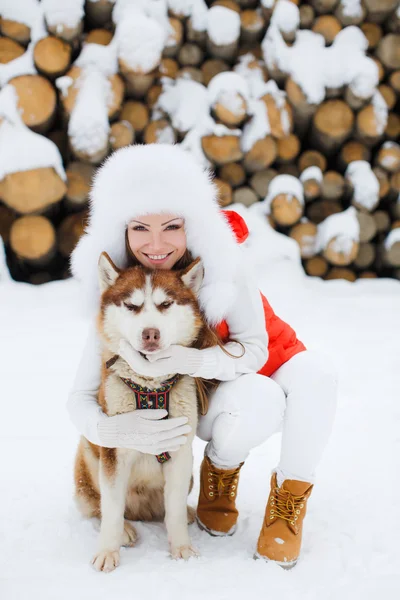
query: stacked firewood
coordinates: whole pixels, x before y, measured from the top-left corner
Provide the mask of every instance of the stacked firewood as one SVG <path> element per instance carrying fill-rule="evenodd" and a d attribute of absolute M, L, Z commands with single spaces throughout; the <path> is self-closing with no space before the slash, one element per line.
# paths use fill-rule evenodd
<path fill-rule="evenodd" d="M 198 161 L 214 170 L 222 207 L 238 202 L 258 209 L 271 226 L 298 241 L 306 273 L 328 279 L 387 276 L 400 278 L 400 13 L 399 0 L 310 0 L 306 2 L 283 0 L 71 0 L 1 0 L 0 31 L 0 228 L 13 278 L 38 283 L 69 276 L 68 259 L 86 224 L 90 183 L 98 165 L 116 148 L 135 143 L 181 143 Z"/>

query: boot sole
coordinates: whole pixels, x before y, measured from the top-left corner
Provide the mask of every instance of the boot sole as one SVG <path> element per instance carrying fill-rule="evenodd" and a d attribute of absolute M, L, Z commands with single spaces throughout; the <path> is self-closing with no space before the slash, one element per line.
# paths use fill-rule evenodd
<path fill-rule="evenodd" d="M 297 559 L 293 561 L 287 562 L 278 561 L 270 559 L 267 557 L 261 555 L 257 552 L 255 553 L 254 553 L 253 557 L 256 561 L 258 559 L 262 559 L 266 562 L 272 562 L 277 564 L 282 568 L 285 570 L 290 570 L 294 567 L 295 567 L 298 561 Z"/>
<path fill-rule="evenodd" d="M 224 537 L 231 536 L 235 533 L 237 526 L 236 524 L 232 527 L 230 531 L 226 533 L 224 532 L 219 532 L 212 530 L 208 529 L 199 519 L 196 515 L 196 522 L 200 529 L 206 532 L 213 537 Z"/>

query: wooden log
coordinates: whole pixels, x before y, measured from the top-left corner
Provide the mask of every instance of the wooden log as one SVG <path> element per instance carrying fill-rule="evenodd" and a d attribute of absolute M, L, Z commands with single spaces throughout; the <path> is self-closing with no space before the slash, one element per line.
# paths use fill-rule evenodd
<path fill-rule="evenodd" d="M 156 84 L 152 86 L 151 86 L 146 95 L 146 104 L 149 109 L 155 108 L 154 107 L 156 103 L 157 103 L 158 99 L 161 94 L 163 90 L 162 85 L 160 84 Z"/>
<path fill-rule="evenodd" d="M 312 129 L 312 138 L 316 146 L 327 154 L 330 155 L 336 152 L 340 147 L 351 135 L 354 123 L 354 116 L 352 111 L 346 103 L 341 100 L 329 100 L 322 103 L 318 108 L 313 118 Z"/>
<path fill-rule="evenodd" d="M 267 196 L 268 188 L 270 183 L 278 174 L 276 170 L 272 169 L 266 169 L 261 171 L 260 171 L 253 174 L 250 179 L 250 184 L 253 190 L 255 191 L 259 198 L 263 199 Z"/>
<path fill-rule="evenodd" d="M 314 9 L 311 5 L 303 4 L 299 6 L 300 25 L 300 29 L 311 29 L 313 23 L 315 18 L 315 13 Z"/>
<path fill-rule="evenodd" d="M 296 224 L 300 220 L 303 215 L 304 210 L 304 206 L 300 200 L 291 194 L 284 193 L 280 193 L 271 201 L 271 215 L 274 221 L 279 225 L 283 227 L 290 227 Z"/>
<path fill-rule="evenodd" d="M 229 163 L 224 165 L 219 169 L 218 174 L 219 178 L 224 182 L 228 183 L 231 188 L 235 188 L 243 185 L 246 179 L 246 173 L 241 163 Z"/>
<path fill-rule="evenodd" d="M 6 246 L 9 242 L 9 236 L 12 225 L 16 218 L 16 213 L 8 207 L 3 204 L 0 204 L 0 237 L 3 241 Z"/>
<path fill-rule="evenodd" d="M 300 250 L 301 258 L 306 259 L 313 257 L 316 253 L 315 244 L 317 233 L 317 226 L 313 223 L 308 221 L 299 223 L 292 228 L 289 234 L 289 236 L 297 242 L 299 246 Z"/>
<path fill-rule="evenodd" d="M 49 81 L 40 75 L 21 75 L 11 79 L 9 82 L 15 89 L 18 97 L 18 107 L 24 124 L 37 133 L 44 133 L 48 131 L 53 124 L 55 118 L 57 105 L 57 98 L 55 90 Z"/>
<path fill-rule="evenodd" d="M 219 73 L 229 71 L 230 69 L 229 65 L 225 61 L 218 59 L 209 59 L 202 64 L 201 69 L 203 75 L 203 79 L 204 85 L 208 86 L 209 83 L 212 78 Z"/>
<path fill-rule="evenodd" d="M 348 240 L 349 244 L 344 247 L 338 241 L 338 236 L 335 236 L 327 245 L 323 251 L 323 255 L 327 260 L 332 265 L 341 267 L 350 265 L 354 260 L 358 253 L 359 247 L 359 243 L 352 240 Z"/>
<path fill-rule="evenodd" d="M 172 79 L 176 78 L 179 70 L 179 66 L 177 61 L 172 58 L 162 58 L 162 59 L 158 68 L 158 77 L 168 77 Z"/>
<path fill-rule="evenodd" d="M 113 38 L 113 33 L 106 29 L 100 28 L 90 30 L 85 37 L 85 43 L 92 43 L 106 46 L 110 44 L 110 43 Z"/>
<path fill-rule="evenodd" d="M 208 13 L 208 22 L 206 44 L 208 53 L 213 57 L 226 61 L 231 62 L 236 58 L 239 43 L 240 31 L 240 15 L 234 11 L 223 6 L 213 6 Z M 227 26 L 221 38 L 221 21 Z"/>
<path fill-rule="evenodd" d="M 267 168 L 275 161 L 277 153 L 277 146 L 273 137 L 269 135 L 264 138 L 257 141 L 249 151 L 244 155 L 243 166 L 248 173 L 253 173 L 257 171 L 261 171 Z"/>
<path fill-rule="evenodd" d="M 378 58 L 382 63 L 387 71 L 392 71 L 400 69 L 400 35 L 391 33 L 383 37 L 379 43 L 376 52 Z"/>
<path fill-rule="evenodd" d="M 392 110 L 393 109 L 395 105 L 397 100 L 395 91 L 389 86 L 385 84 L 381 84 L 378 88 L 378 90 L 384 99 L 388 108 L 388 110 Z"/>
<path fill-rule="evenodd" d="M 378 165 L 390 173 L 395 173 L 400 171 L 400 145 L 394 142 L 385 142 L 378 152 L 376 160 Z"/>
<path fill-rule="evenodd" d="M 291 134 L 287 136 L 277 140 L 277 155 L 276 159 L 278 163 L 282 164 L 292 163 L 297 157 L 300 151 L 301 147 L 301 143 L 299 137 L 294 134 Z"/>
<path fill-rule="evenodd" d="M 149 121 L 149 110 L 145 104 L 137 101 L 129 101 L 129 100 L 124 103 L 120 115 L 120 119 L 124 121 L 128 121 L 132 125 L 133 129 L 136 133 L 142 133 L 147 125 Z"/>
<path fill-rule="evenodd" d="M 54 36 L 48 36 L 38 41 L 35 45 L 33 55 L 35 66 L 40 73 L 52 80 L 59 76 L 63 75 L 67 70 L 71 62 L 71 46 L 66 42 Z"/>
<path fill-rule="evenodd" d="M 261 97 L 261 99 L 264 103 L 266 107 L 272 136 L 278 139 L 286 137 L 293 131 L 293 112 L 289 103 L 285 100 L 281 106 L 273 94 L 268 93 Z"/>
<path fill-rule="evenodd" d="M 64 12 L 55 11 L 50 13 L 46 13 L 46 5 L 43 10 L 47 29 L 49 33 L 67 42 L 76 43 L 83 31 L 83 19 L 76 21 L 72 24 Z"/>
<path fill-rule="evenodd" d="M 67 164 L 71 159 L 71 151 L 70 151 L 68 135 L 66 129 L 56 129 L 47 133 L 46 137 L 52 141 L 57 147 L 61 155 L 64 164 Z"/>
<path fill-rule="evenodd" d="M 306 215 L 309 220 L 316 224 L 319 224 L 331 215 L 339 213 L 343 211 L 341 204 L 337 202 L 328 200 L 319 200 L 306 206 Z"/>
<path fill-rule="evenodd" d="M 310 258 L 305 261 L 304 266 L 306 272 L 309 276 L 316 277 L 322 277 L 328 272 L 329 266 L 328 262 L 321 256 L 317 256 Z"/>
<path fill-rule="evenodd" d="M 335 171 L 326 171 L 323 175 L 321 190 L 321 194 L 324 200 L 335 201 L 340 202 L 344 194 L 345 190 L 345 180 L 343 176 L 339 173 Z"/>
<path fill-rule="evenodd" d="M 10 62 L 21 56 L 25 53 L 25 48 L 21 45 L 13 40 L 5 37 L 1 37 L 0 40 L 0 64 L 5 64 Z"/>
<path fill-rule="evenodd" d="M 54 227 L 49 219 L 42 216 L 32 215 L 28 215 L 15 220 L 11 228 L 10 235 L 10 247 L 16 255 L 19 260 L 35 266 L 45 266 L 54 257 L 56 250 L 56 235 Z"/>
<path fill-rule="evenodd" d="M 367 213 L 362 211 L 357 211 L 357 217 L 360 227 L 360 239 L 359 237 L 361 243 L 369 242 L 375 237 L 377 233 L 377 229 L 376 222 L 372 214 Z"/>
<path fill-rule="evenodd" d="M 322 180 L 313 174 L 310 175 L 304 170 L 300 178 L 302 182 L 303 186 L 304 197 L 307 203 L 315 200 L 321 195 L 322 187 Z"/>
<path fill-rule="evenodd" d="M 366 242 L 364 243 L 360 243 L 359 250 L 353 264 L 359 269 L 366 269 L 370 267 L 374 263 L 376 255 L 375 246 L 370 243 Z"/>
<path fill-rule="evenodd" d="M 193 43 L 197 44 L 203 48 L 205 48 L 206 44 L 207 33 L 206 30 L 197 30 L 193 25 L 193 21 L 191 17 L 189 17 L 186 22 L 185 25 L 186 40 Z"/>
<path fill-rule="evenodd" d="M 357 139 L 369 146 L 374 146 L 382 139 L 385 127 L 380 122 L 377 117 L 376 111 L 372 104 L 369 104 L 359 111 L 356 117 L 355 132 Z"/>
<path fill-rule="evenodd" d="M 374 279 L 378 278 L 378 275 L 374 272 L 369 271 L 365 271 L 358 274 L 358 279 Z"/>
<path fill-rule="evenodd" d="M 67 188 L 64 202 L 67 208 L 74 211 L 81 211 L 87 205 L 90 188 L 95 170 L 93 166 L 87 163 L 79 162 L 71 162 L 66 170 L 67 180 Z"/>
<path fill-rule="evenodd" d="M 163 57 L 171 58 L 176 56 L 182 45 L 184 37 L 184 30 L 183 23 L 177 18 L 173 17 L 169 17 L 169 21 L 171 28 L 171 35 L 166 44 L 163 51 Z"/>
<path fill-rule="evenodd" d="M 240 8 L 239 3 L 234 1 L 235 0 L 215 0 L 215 1 L 211 3 L 211 7 L 220 6 L 227 8 L 236 12 L 240 15 Z"/>
<path fill-rule="evenodd" d="M 305 134 L 317 109 L 317 105 L 309 103 L 305 95 L 299 85 L 290 77 L 287 77 L 285 84 L 285 89 L 289 102 L 293 109 L 293 116 L 296 133 L 300 136 Z"/>
<path fill-rule="evenodd" d="M 126 95 L 133 98 L 140 99 L 146 95 L 155 81 L 158 70 L 157 68 L 149 73 L 139 73 L 134 71 L 121 59 L 119 59 L 119 67 L 124 79 Z"/>
<path fill-rule="evenodd" d="M 342 25 L 338 19 L 338 18 L 332 15 L 322 15 L 317 18 L 314 22 L 312 27 L 312 31 L 319 34 L 323 36 L 327 45 L 331 45 L 333 42 L 336 36 L 342 29 Z"/>
<path fill-rule="evenodd" d="M 68 259 L 83 233 L 88 221 L 88 211 L 82 211 L 68 216 L 61 222 L 61 223 L 57 231 L 57 246 L 60 254 Z"/>
<path fill-rule="evenodd" d="M 313 150 L 307 150 L 300 155 L 298 162 L 298 167 L 301 173 L 308 168 L 312 166 L 317 166 L 323 173 L 327 167 L 327 161 L 325 157 L 321 152 Z"/>
<path fill-rule="evenodd" d="M 393 228 L 392 231 L 386 236 L 383 248 L 383 254 L 384 262 L 388 265 L 396 268 L 400 267 L 400 236 L 394 240 L 391 239 L 393 234 Z M 400 223 L 397 224 L 400 226 Z"/>
<path fill-rule="evenodd" d="M 109 137 L 110 146 L 112 150 L 116 150 L 122 147 L 130 145 L 134 143 L 135 139 L 135 134 L 132 126 L 129 121 L 120 120 L 114 123 L 111 126 Z"/>
<path fill-rule="evenodd" d="M 27 46 L 30 40 L 31 31 L 29 26 L 21 22 L 19 22 L 8 19 L 0 18 L 0 34 L 6 37 L 10 38 L 16 42 L 24 46 Z"/>
<path fill-rule="evenodd" d="M 389 79 L 389 83 L 390 85 L 394 90 L 398 98 L 400 97 L 400 70 L 396 70 L 391 73 Z"/>
<path fill-rule="evenodd" d="M 156 119 L 158 120 L 151 121 L 146 127 L 144 131 L 143 138 L 145 144 L 162 143 L 168 143 L 172 144 L 177 141 L 176 134 L 174 130 L 171 125 L 167 119 Z"/>
<path fill-rule="evenodd" d="M 285 174 L 290 175 L 294 177 L 299 178 L 300 175 L 298 167 L 294 164 L 283 164 L 278 166 L 277 171 L 278 174 Z"/>
<path fill-rule="evenodd" d="M 256 193 L 249 187 L 245 186 L 246 187 L 241 187 L 237 188 L 233 191 L 233 195 L 232 197 L 233 203 L 240 203 L 246 206 L 249 206 L 257 202 L 258 202 L 258 197 Z"/>
<path fill-rule="evenodd" d="M 261 12 L 251 9 L 241 11 L 240 17 L 241 27 L 240 42 L 242 45 L 253 46 L 259 41 L 265 32 L 266 26 L 265 20 Z"/>
<path fill-rule="evenodd" d="M 387 17 L 389 17 L 395 10 L 398 5 L 398 0 L 363 0 L 368 13 L 368 21 L 375 23 L 383 23 Z"/>
<path fill-rule="evenodd" d="M 53 168 L 49 167 L 40 168 L 7 174 L 0 183 L 0 197 L 7 206 L 22 214 L 26 214 L 43 211 L 48 207 L 60 201 L 66 192 L 66 185 Z"/>
<path fill-rule="evenodd" d="M 391 209 L 394 219 L 400 219 L 400 202 L 398 202 L 398 198 L 400 198 L 400 173 L 396 173 L 391 176 L 390 181 L 390 197 L 392 201 L 391 205 Z"/>
<path fill-rule="evenodd" d="M 102 27 L 111 23 L 111 19 L 112 13 L 114 6 L 114 0 L 86 0 L 85 9 L 86 18 L 87 18 L 91 26 Z"/>
<path fill-rule="evenodd" d="M 387 139 L 391 141 L 395 141 L 399 139 L 400 135 L 400 116 L 396 113 L 392 112 L 388 114 L 388 121 L 385 129 L 384 136 Z"/>
<path fill-rule="evenodd" d="M 390 217 L 388 213 L 386 211 L 382 210 L 376 210 L 372 215 L 375 221 L 376 229 L 378 234 L 383 233 L 389 231 L 390 227 Z"/>
<path fill-rule="evenodd" d="M 379 186 L 379 201 L 386 197 L 390 190 L 390 185 L 388 176 L 386 171 L 380 167 L 373 167 L 373 171 L 378 180 Z"/>
<path fill-rule="evenodd" d="M 348 166 L 351 162 L 362 160 L 370 162 L 371 158 L 371 151 L 366 145 L 354 140 L 351 140 L 343 145 L 339 152 L 338 159 L 339 167 L 345 171 Z"/>
<path fill-rule="evenodd" d="M 375 49 L 380 41 L 383 35 L 382 28 L 378 24 L 369 22 L 363 22 L 360 27 L 366 38 L 368 42 L 368 50 L 371 51 Z"/>
<path fill-rule="evenodd" d="M 354 271 L 347 268 L 333 267 L 324 278 L 326 280 L 332 280 L 343 279 L 352 282 L 356 281 L 357 277 Z"/>
<path fill-rule="evenodd" d="M 202 149 L 206 157 L 213 163 L 218 166 L 228 163 L 242 160 L 243 156 L 243 153 L 240 146 L 240 137 L 233 135 L 226 135 L 222 136 L 212 135 L 203 136 L 201 143 Z"/>
<path fill-rule="evenodd" d="M 338 2 L 338 0 L 310 0 L 310 3 L 318 14 L 324 14 L 329 13 L 333 11 Z"/>
<path fill-rule="evenodd" d="M 218 178 L 214 178 L 213 182 L 217 186 L 218 192 L 218 202 L 221 207 L 225 207 L 232 203 L 233 196 L 232 192 L 232 188 L 230 184 L 223 180 Z"/>
<path fill-rule="evenodd" d="M 246 99 L 238 92 L 234 92 L 233 89 L 229 95 L 229 100 L 224 103 L 224 94 L 220 95 L 217 102 L 212 108 L 212 114 L 217 120 L 230 127 L 237 127 L 244 121 L 247 115 L 247 106 Z M 234 110 L 232 110 L 232 106 L 234 106 Z"/>
<path fill-rule="evenodd" d="M 334 13 L 337 18 L 344 27 L 349 26 L 353 26 L 360 25 L 364 21 L 366 16 L 366 12 L 365 8 L 361 3 L 357 6 L 358 10 L 348 10 L 348 6 L 340 2 L 336 7 L 336 9 Z"/>
<path fill-rule="evenodd" d="M 375 63 L 378 69 L 378 81 L 380 84 L 385 77 L 386 76 L 385 69 L 382 63 L 376 56 L 372 56 L 371 58 Z"/>

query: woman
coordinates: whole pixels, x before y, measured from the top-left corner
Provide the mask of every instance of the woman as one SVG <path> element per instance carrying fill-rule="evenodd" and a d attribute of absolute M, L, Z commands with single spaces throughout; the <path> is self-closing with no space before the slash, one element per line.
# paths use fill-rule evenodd
<path fill-rule="evenodd" d="M 98 305 L 97 264 L 100 253 L 105 250 L 116 265 L 122 268 L 135 264 L 162 269 L 179 269 L 201 256 L 205 273 L 198 299 L 208 323 L 219 333 L 227 353 L 218 346 L 201 350 L 176 345 L 147 360 L 126 343 L 121 343 L 120 354 L 134 370 L 144 375 L 157 376 L 174 372 L 223 382 L 211 393 L 208 413 L 201 417 L 197 435 L 208 442 L 201 468 L 197 521 L 211 535 L 230 535 L 235 531 L 238 515 L 236 500 L 240 470 L 250 451 L 283 427 L 281 459 L 271 478 L 271 489 L 255 555 L 288 567 L 294 566 L 300 553 L 303 521 L 317 466 L 331 431 L 336 401 L 336 380 L 329 368 L 297 339 L 294 331 L 274 314 L 266 299 L 262 297 L 244 261 L 241 244 L 248 232 L 243 219 L 233 212 L 225 213 L 218 208 L 216 190 L 208 174 L 179 146 L 157 144 L 126 147 L 113 154 L 97 172 L 91 192 L 89 227 L 71 256 L 72 271 L 81 284 L 94 314 Z M 93 323 L 68 402 L 70 416 L 80 433 L 92 442 L 101 446 L 133 448 L 153 454 L 178 448 L 188 430 L 183 418 L 162 421 L 165 411 L 143 411 L 107 417 L 95 401 L 100 383 L 100 357 L 97 334 Z M 244 353 L 235 342 L 228 340 L 236 340 L 243 345 Z"/>

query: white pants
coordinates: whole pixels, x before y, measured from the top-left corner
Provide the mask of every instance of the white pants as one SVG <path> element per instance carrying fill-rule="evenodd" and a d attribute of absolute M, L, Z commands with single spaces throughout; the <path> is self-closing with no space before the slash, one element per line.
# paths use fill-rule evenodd
<path fill-rule="evenodd" d="M 324 359 L 312 351 L 304 351 L 297 354 L 284 364 L 270 377 L 257 374 L 245 374 L 232 381 L 222 382 L 210 399 L 208 414 L 200 418 L 197 434 L 202 439 L 209 442 L 206 448 L 206 453 L 215 465 L 225 468 L 232 468 L 246 459 L 251 449 L 261 444 L 277 431 L 282 430 L 282 443 L 280 460 L 277 470 L 282 479 L 293 479 L 310 482 L 315 482 L 315 471 L 329 438 L 333 423 L 336 406 L 337 386 L 336 375 Z"/>

